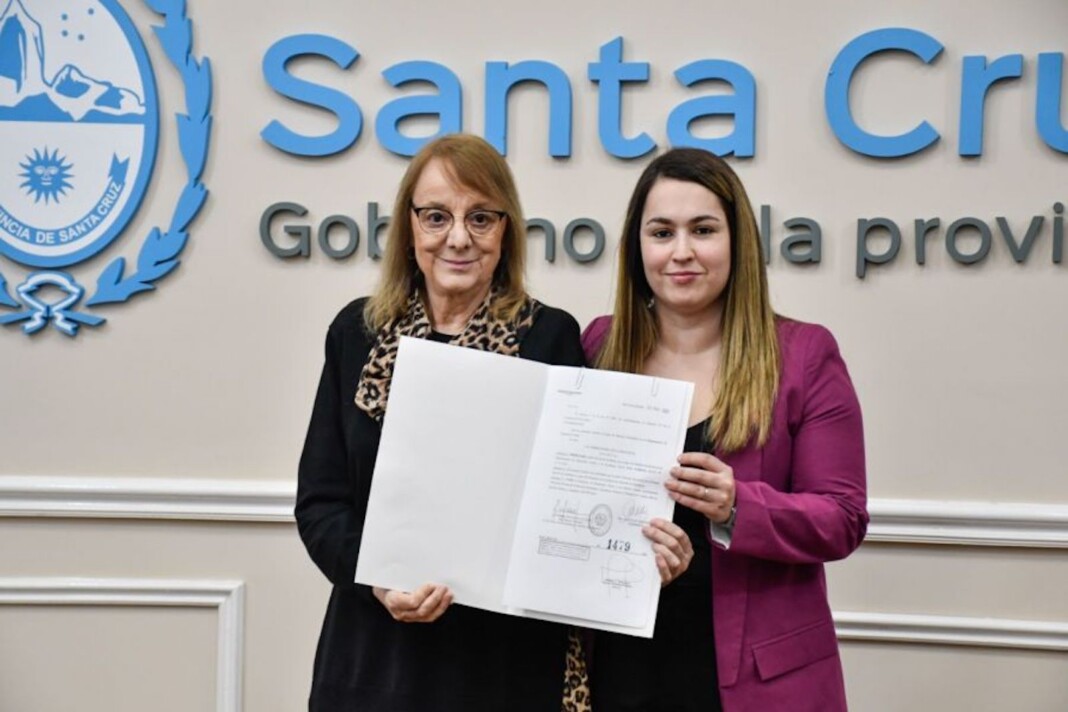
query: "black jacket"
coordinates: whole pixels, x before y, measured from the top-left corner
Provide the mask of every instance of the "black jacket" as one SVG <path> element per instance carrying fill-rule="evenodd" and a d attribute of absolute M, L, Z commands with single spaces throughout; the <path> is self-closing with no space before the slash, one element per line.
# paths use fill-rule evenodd
<path fill-rule="evenodd" d="M 438 621 L 430 624 L 396 623 L 367 587 L 353 582 L 372 475 L 380 438 L 380 426 L 353 404 L 357 382 L 373 341 L 362 320 L 364 298 L 345 306 L 330 326 L 326 342 L 325 361 L 299 469 L 299 481 L 295 513 L 300 535 L 313 561 L 334 585 L 317 650 L 309 709 L 381 712 L 559 712 L 561 701 L 567 629 L 556 624 L 491 613 L 454 604 Z M 557 365 L 584 365 L 578 325 L 568 313 L 543 306 L 520 346 L 519 357 Z"/>

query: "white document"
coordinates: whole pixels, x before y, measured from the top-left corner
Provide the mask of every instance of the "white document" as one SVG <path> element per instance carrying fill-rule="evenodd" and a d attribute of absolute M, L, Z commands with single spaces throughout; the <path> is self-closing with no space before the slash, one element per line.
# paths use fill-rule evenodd
<path fill-rule="evenodd" d="M 690 383 L 578 368 L 560 367 L 404 337 L 400 345 L 375 470 L 356 573 L 356 582 L 408 591 L 428 582 L 448 584 L 458 603 L 488 610 L 652 637 L 660 584 L 650 542 L 641 533 L 641 526 L 654 516 L 670 520 L 674 506 L 662 485 L 683 446 L 692 393 Z"/>
<path fill-rule="evenodd" d="M 602 371 L 552 368 L 548 378 L 515 532 L 505 595 L 506 605 L 612 623 L 653 632 L 661 581 L 651 546 L 640 530 L 653 517 L 671 520 L 674 506 L 663 484 L 683 447 L 692 394 L 691 383 Z"/>

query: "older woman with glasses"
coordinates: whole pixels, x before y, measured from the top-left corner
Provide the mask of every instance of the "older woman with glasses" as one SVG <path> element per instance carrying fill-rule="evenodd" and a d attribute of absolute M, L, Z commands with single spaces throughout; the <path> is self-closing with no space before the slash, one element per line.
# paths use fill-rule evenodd
<path fill-rule="evenodd" d="M 745 189 L 734 171 L 720 158 L 696 149 L 673 149 L 653 161 L 641 175 L 630 200 L 620 249 L 615 314 L 595 320 L 583 336 L 589 359 L 599 367 L 691 381 L 696 385 L 685 448 L 665 485 L 677 505 L 674 518 L 693 542 L 686 571 L 662 592 L 653 640 L 598 633 L 591 674 L 594 709 L 598 712 L 704 712 L 745 710 L 807 712 L 839 712 L 846 709 L 843 676 L 824 578 L 824 563 L 846 557 L 862 542 L 867 524 L 863 431 L 858 401 L 834 338 L 825 328 L 781 317 L 772 311 L 758 230 Z"/>
<path fill-rule="evenodd" d="M 430 142 L 412 161 L 398 190 L 378 287 L 370 298 L 358 299 L 342 309 L 328 329 L 325 362 L 300 463 L 296 515 L 299 531 L 310 557 L 334 585 L 317 650 L 309 709 L 315 710 L 542 712 L 560 710 L 568 632 L 559 625 L 454 606 L 448 588 L 431 582 L 413 591 L 390 591 L 353 584 L 373 470 L 400 336 L 410 336 L 559 365 L 583 365 L 578 325 L 569 314 L 534 301 L 524 289 L 525 224 L 510 171 L 501 156 L 481 138 L 455 134 Z M 473 432 L 457 448 L 475 448 L 493 433 Z"/>

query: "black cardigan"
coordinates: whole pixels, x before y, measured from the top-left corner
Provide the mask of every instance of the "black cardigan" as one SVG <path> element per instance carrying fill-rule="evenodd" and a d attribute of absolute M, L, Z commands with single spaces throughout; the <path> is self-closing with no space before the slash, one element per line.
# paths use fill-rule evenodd
<path fill-rule="evenodd" d="M 555 624 L 491 613 L 454 604 L 436 623 L 396 623 L 367 587 L 353 582 L 372 475 L 380 438 L 380 426 L 353 404 L 357 381 L 373 341 L 362 318 L 364 298 L 348 304 L 331 323 L 326 340 L 325 361 L 301 460 L 295 513 L 300 535 L 313 561 L 334 585 L 317 649 L 309 707 L 311 711 L 356 710 L 372 712 L 558 712 L 561 704 L 567 629 Z M 578 325 L 568 313 L 543 306 L 520 346 L 519 357 L 552 364 L 584 365 Z M 503 536 L 501 532 L 487 532 L 486 536 Z"/>

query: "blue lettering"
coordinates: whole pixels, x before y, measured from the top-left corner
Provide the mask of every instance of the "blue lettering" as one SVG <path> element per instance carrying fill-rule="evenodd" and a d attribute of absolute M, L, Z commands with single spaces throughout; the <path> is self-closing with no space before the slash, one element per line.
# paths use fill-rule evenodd
<path fill-rule="evenodd" d="M 968 56 L 964 58 L 962 71 L 961 110 L 959 129 L 958 153 L 962 156 L 977 156 L 982 154 L 983 144 L 985 102 L 988 90 L 995 83 L 1004 79 L 1017 78 L 1022 75 L 1023 65 L 1022 55 L 1016 54 L 999 58 L 988 66 L 984 56 Z"/>
<path fill-rule="evenodd" d="M 320 136 L 307 136 L 296 133 L 276 120 L 272 120 L 261 132 L 261 137 L 277 149 L 300 156 L 326 156 L 344 151 L 358 139 L 362 129 L 362 113 L 354 100 L 339 91 L 297 78 L 287 72 L 287 64 L 297 57 L 309 55 L 328 58 L 343 70 L 349 68 L 360 55 L 353 47 L 337 39 L 324 35 L 304 34 L 283 38 L 272 45 L 264 55 L 262 70 L 267 83 L 278 93 L 292 100 L 327 110 L 338 118 L 338 126 L 333 132 Z"/>
<path fill-rule="evenodd" d="M 754 77 L 744 66 L 730 61 L 705 59 L 693 62 L 678 69 L 675 73 L 677 80 L 684 86 L 689 87 L 700 82 L 716 80 L 729 82 L 734 90 L 734 95 L 707 96 L 689 100 L 676 107 L 669 116 L 667 126 L 668 138 L 673 146 L 701 148 L 721 156 L 733 154 L 740 157 L 754 156 L 755 140 L 754 132 L 756 103 L 756 90 Z M 701 139 L 693 136 L 689 129 L 691 123 L 702 116 L 730 115 L 734 117 L 734 130 L 727 137 Z"/>
<path fill-rule="evenodd" d="M 649 64 L 645 62 L 622 62 L 623 39 L 618 37 L 600 47 L 600 61 L 588 64 L 588 78 L 598 84 L 598 100 L 599 134 L 603 147 L 611 154 L 620 158 L 636 158 L 656 149 L 656 143 L 644 132 L 633 138 L 624 138 L 621 133 L 621 86 L 623 82 L 648 82 Z"/>
<path fill-rule="evenodd" d="M 376 118 L 375 128 L 380 144 L 392 153 L 409 157 L 414 156 L 425 144 L 442 135 L 462 131 L 462 87 L 456 75 L 444 65 L 428 61 L 408 61 L 391 66 L 381 73 L 394 88 L 415 82 L 431 83 L 438 89 L 438 94 L 426 94 L 397 98 L 383 106 Z M 439 130 L 434 134 L 421 137 L 410 137 L 400 133 L 399 124 L 407 117 L 437 115 L 439 119 Z"/>
<path fill-rule="evenodd" d="M 899 157 L 919 152 L 939 140 L 939 133 L 926 121 L 903 134 L 895 136 L 883 136 L 872 134 L 859 127 L 853 119 L 849 101 L 849 90 L 853 75 L 861 63 L 872 55 L 887 51 L 902 51 L 910 53 L 929 65 L 941 52 L 944 47 L 932 37 L 920 31 L 904 28 L 886 28 L 865 33 L 848 43 L 839 53 L 832 64 L 825 87 L 825 109 L 831 128 L 842 143 L 855 152 L 874 157 Z"/>
<path fill-rule="evenodd" d="M 537 82 L 549 89 L 549 154 L 554 157 L 569 157 L 571 153 L 572 129 L 572 95 L 570 82 L 566 74 L 556 65 L 543 61 L 524 61 L 511 66 L 504 62 L 486 62 L 485 139 L 503 155 L 507 155 L 508 111 L 508 94 L 513 86 L 526 82 Z"/>
<path fill-rule="evenodd" d="M 1063 66 L 1064 58 L 1063 53 L 1040 53 L 1038 60 L 1038 81 L 1036 111 L 1036 126 L 1043 141 L 1053 149 L 1063 153 L 1068 153 L 1068 132 L 1060 121 L 1062 98 Z"/>

